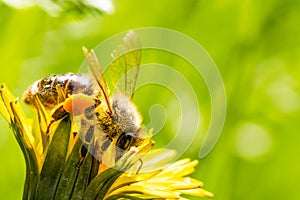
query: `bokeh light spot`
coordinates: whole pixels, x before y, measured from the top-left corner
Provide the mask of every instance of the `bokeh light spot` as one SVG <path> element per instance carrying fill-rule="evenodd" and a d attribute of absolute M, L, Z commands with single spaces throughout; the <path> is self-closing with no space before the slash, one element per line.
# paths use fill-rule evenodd
<path fill-rule="evenodd" d="M 242 124 L 237 130 L 236 135 L 235 145 L 237 153 L 240 157 L 247 159 L 255 159 L 265 155 L 270 152 L 272 145 L 272 139 L 270 133 L 263 127 L 259 125 L 252 123 L 247 122 L 247 123 Z"/>
<path fill-rule="evenodd" d="M 280 81 L 276 81 L 271 84 L 268 88 L 267 93 L 270 97 L 271 101 L 277 108 L 283 112 L 291 112 L 296 111 L 300 109 L 300 97 L 299 95 L 292 87 L 285 83 Z"/>
<path fill-rule="evenodd" d="M 18 9 L 27 8 L 32 6 L 35 5 L 35 1 L 33 0 L 3 0 L 3 2 L 10 6 L 11 6 Z"/>

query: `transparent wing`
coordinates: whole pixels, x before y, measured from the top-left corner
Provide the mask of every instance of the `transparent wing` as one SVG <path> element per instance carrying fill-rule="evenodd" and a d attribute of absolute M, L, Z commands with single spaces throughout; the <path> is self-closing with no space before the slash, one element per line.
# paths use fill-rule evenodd
<path fill-rule="evenodd" d="M 103 74 L 102 70 L 95 53 L 94 50 L 91 50 L 90 54 L 87 49 L 84 47 L 83 46 L 83 51 L 86 57 L 88 63 L 89 69 L 92 74 L 93 78 L 96 80 L 101 92 L 101 93 L 98 94 L 101 95 L 97 98 L 100 98 L 102 102 L 106 104 L 110 116 L 112 116 L 112 110 L 110 102 L 109 93 L 108 87 Z"/>
<path fill-rule="evenodd" d="M 131 98 L 133 97 L 134 90 L 136 86 L 137 77 L 138 75 L 141 57 L 141 46 L 139 38 L 134 31 L 129 31 L 123 39 L 123 43 L 116 48 L 112 53 L 112 57 L 115 59 L 109 67 L 110 74 L 112 81 L 113 85 L 121 92 L 127 96 Z"/>

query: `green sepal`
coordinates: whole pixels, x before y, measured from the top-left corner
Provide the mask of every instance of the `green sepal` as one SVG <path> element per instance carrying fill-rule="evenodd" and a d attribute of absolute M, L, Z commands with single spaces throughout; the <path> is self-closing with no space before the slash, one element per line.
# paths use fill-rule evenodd
<path fill-rule="evenodd" d="M 134 156 L 136 155 L 136 151 L 129 151 L 119 160 L 113 168 L 110 168 L 97 175 L 91 182 L 88 186 L 84 195 L 84 200 L 89 200 L 104 199 L 104 198 L 106 194 L 113 184 L 117 178 L 133 165 Z"/>
<path fill-rule="evenodd" d="M 121 175 L 125 172 L 122 171 L 119 171 L 116 173 L 110 178 L 105 182 L 102 183 L 102 186 L 100 191 L 99 191 L 96 199 L 100 199 L 98 200 L 102 199 L 100 200 L 104 199 L 104 198 L 106 194 L 113 184 L 119 177 Z"/>
<path fill-rule="evenodd" d="M 77 166 L 80 161 L 81 158 L 80 153 L 80 148 L 82 147 L 82 143 L 80 139 L 78 139 L 75 144 L 73 148 L 60 178 L 56 191 L 55 199 L 62 200 L 66 200 L 70 199 L 76 182 L 79 171 L 79 169 Z"/>
<path fill-rule="evenodd" d="M 71 127 L 71 120 L 69 115 L 60 122 L 55 132 L 54 131 L 53 137 L 49 145 L 47 152 L 41 172 L 37 187 L 37 192 L 38 196 L 37 199 L 42 199 L 44 200 L 49 199 L 54 199 L 57 186 L 65 164 L 67 155 L 69 139 L 70 135 Z"/>
<path fill-rule="evenodd" d="M 76 181 L 75 186 L 73 190 L 72 197 L 71 199 L 74 200 L 72 199 L 76 200 L 83 199 L 83 196 L 86 189 L 87 188 L 90 176 L 90 172 L 92 164 L 93 156 L 90 154 L 87 155 L 87 156 L 80 167 L 78 175 Z"/>
<path fill-rule="evenodd" d="M 35 199 L 36 187 L 39 175 L 39 164 L 37 156 L 33 145 L 30 141 L 27 134 L 28 129 L 24 123 L 25 121 L 22 110 L 20 110 L 19 104 L 17 99 L 10 93 L 5 84 L 2 84 L 0 90 L 0 112 L 9 123 L 13 131 L 15 137 L 23 153 L 25 159 L 26 167 L 26 177 L 24 187 L 23 196 L 23 200 L 31 199 Z"/>
<path fill-rule="evenodd" d="M 24 186 L 23 199 L 24 200 L 28 200 L 35 199 L 37 182 L 38 182 L 39 173 L 37 159 L 33 149 L 32 149 L 27 145 L 22 136 L 20 129 L 15 122 L 11 122 L 11 125 L 16 139 L 22 151 L 25 158 L 26 168 L 26 177 Z"/>
<path fill-rule="evenodd" d="M 84 200 L 89 200 L 102 199 L 98 197 L 98 196 L 100 192 L 104 195 L 105 195 L 110 187 L 113 183 L 123 172 L 113 168 L 109 168 L 94 178 L 87 188 L 84 194 Z M 107 183 L 107 186 L 109 183 L 109 186 L 107 190 L 104 190 L 104 185 L 105 187 Z M 112 181 L 109 180 L 114 180 Z"/>

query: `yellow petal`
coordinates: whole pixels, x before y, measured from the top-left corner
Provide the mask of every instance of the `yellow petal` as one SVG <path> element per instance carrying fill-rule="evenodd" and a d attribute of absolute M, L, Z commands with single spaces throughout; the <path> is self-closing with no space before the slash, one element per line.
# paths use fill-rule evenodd
<path fill-rule="evenodd" d="M 0 100 L 0 112 L 6 120 L 6 121 L 10 123 L 10 116 L 2 100 Z"/>
<path fill-rule="evenodd" d="M 129 194 L 134 193 L 132 194 L 140 193 L 157 197 L 167 199 L 177 199 L 180 197 L 178 193 L 166 190 L 164 190 L 161 188 L 148 187 L 137 185 L 132 185 L 130 186 L 126 186 L 118 189 L 109 194 L 109 196 L 108 197 L 113 195 L 120 194 Z"/>
<path fill-rule="evenodd" d="M 37 149 L 36 150 L 37 146 L 35 143 L 35 138 L 32 136 L 31 131 L 31 126 L 30 126 L 27 124 L 25 116 L 17 100 L 13 102 L 11 102 L 11 110 L 13 115 L 15 116 L 14 119 L 15 122 L 21 131 L 22 137 L 24 140 L 24 141 L 31 151 L 33 151 L 37 160 L 38 166 L 41 166 L 42 164 L 42 157 Z"/>
<path fill-rule="evenodd" d="M 176 156 L 176 152 L 175 150 L 165 149 L 155 149 L 157 150 L 152 150 L 147 153 L 142 159 L 143 163 L 141 170 L 141 172 L 148 172 L 153 171 L 159 169 L 163 167 L 169 162 Z"/>
<path fill-rule="evenodd" d="M 168 166 L 168 168 L 172 168 L 184 165 L 191 162 L 191 159 L 190 158 L 186 158 L 181 160 L 174 162 L 176 163 L 172 163 L 172 164 Z"/>
<path fill-rule="evenodd" d="M 12 121 L 14 118 L 14 116 L 11 109 L 10 103 L 14 101 L 15 101 L 16 98 L 10 93 L 5 84 L 4 83 L 1 87 L 1 91 L 0 89 L 2 99 L 5 107 L 6 107 L 7 111 L 8 112 L 11 119 Z M 10 120 L 9 121 L 10 123 Z"/>
<path fill-rule="evenodd" d="M 194 196 L 209 198 L 212 198 L 214 195 L 211 193 L 201 188 L 196 188 L 198 189 L 183 190 L 179 190 L 180 193 L 185 194 L 191 195 Z"/>
<path fill-rule="evenodd" d="M 37 110 L 38 121 L 40 126 L 41 134 L 46 134 L 47 128 L 48 130 L 48 125 L 50 121 L 50 118 L 49 113 L 48 113 L 43 105 L 37 95 L 34 96 L 35 102 L 35 106 Z"/>
<path fill-rule="evenodd" d="M 137 174 L 133 173 L 125 173 L 120 176 L 114 183 L 111 188 L 109 192 L 113 191 L 121 187 L 132 184 L 133 183 L 149 180 L 150 179 L 159 173 L 162 170 L 157 170 L 157 171 L 149 173 L 141 173 Z"/>
<path fill-rule="evenodd" d="M 195 171 L 195 167 L 198 163 L 198 161 L 197 160 L 190 162 L 190 159 L 185 159 L 178 161 L 173 164 L 172 164 L 166 168 L 159 174 L 157 175 L 160 177 L 180 177 L 188 175 L 194 172 Z"/>
<path fill-rule="evenodd" d="M 179 190 L 192 189 L 199 188 L 203 186 L 203 183 L 200 181 L 193 179 L 192 179 L 188 177 L 183 177 L 173 180 L 163 180 L 158 178 L 156 179 L 152 179 L 147 182 L 149 183 L 157 185 L 162 185 L 160 186 L 168 187 L 172 190 Z"/>

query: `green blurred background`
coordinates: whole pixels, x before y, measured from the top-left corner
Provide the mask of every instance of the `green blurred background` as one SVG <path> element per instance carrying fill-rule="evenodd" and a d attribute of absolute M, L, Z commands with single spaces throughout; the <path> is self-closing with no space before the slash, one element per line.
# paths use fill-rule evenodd
<path fill-rule="evenodd" d="M 41 1 L 40 5 L 29 6 L 31 1 L 27 0 L 27 8 L 14 8 L 25 6 L 20 4 L 9 5 L 0 1 L 0 83 L 6 83 L 16 96 L 21 96 L 24 90 L 34 81 L 53 73 L 76 72 L 84 59 L 81 49 L 83 45 L 92 48 L 105 39 L 120 32 L 135 28 L 154 26 L 169 28 L 179 31 L 193 38 L 205 48 L 217 65 L 223 78 L 227 95 L 227 117 L 221 137 L 212 152 L 205 158 L 201 159 L 194 176 L 204 181 L 206 189 L 214 193 L 216 200 L 224 200 L 283 199 L 296 200 L 300 199 L 299 185 L 300 175 L 300 137 L 299 133 L 300 125 L 300 0 L 265 0 L 226 1 L 216 0 L 207 1 L 201 0 L 173 1 L 169 0 L 160 1 L 116 0 L 112 2 L 113 10 L 107 12 L 83 5 L 69 3 L 62 6 L 62 12 L 58 13 L 50 9 L 49 1 Z M 21 199 L 25 174 L 24 159 L 12 133 L 4 119 L 0 118 L 1 133 L 0 138 L 0 199 Z M 182 72 L 195 88 L 201 109 L 201 126 L 198 133 L 206 132 L 209 123 L 210 111 L 209 95 L 202 80 L 197 82 L 199 78 L 193 76 L 192 67 L 182 69 L 184 62 L 165 54 L 150 54 L 143 61 L 165 62 Z M 170 94 L 160 88 L 146 88 L 136 97 L 136 102 L 145 118 L 145 124 L 150 123 L 147 111 L 151 104 L 168 101 Z M 173 128 L 172 119 L 167 121 L 157 145 L 162 146 L 168 140 Z M 196 159 L 201 141 L 197 140 L 185 155 Z M 29 109 L 25 107 L 27 113 L 31 114 Z M 157 96 L 153 98 L 153 90 Z M 175 111 L 171 115 L 178 115 Z"/>

